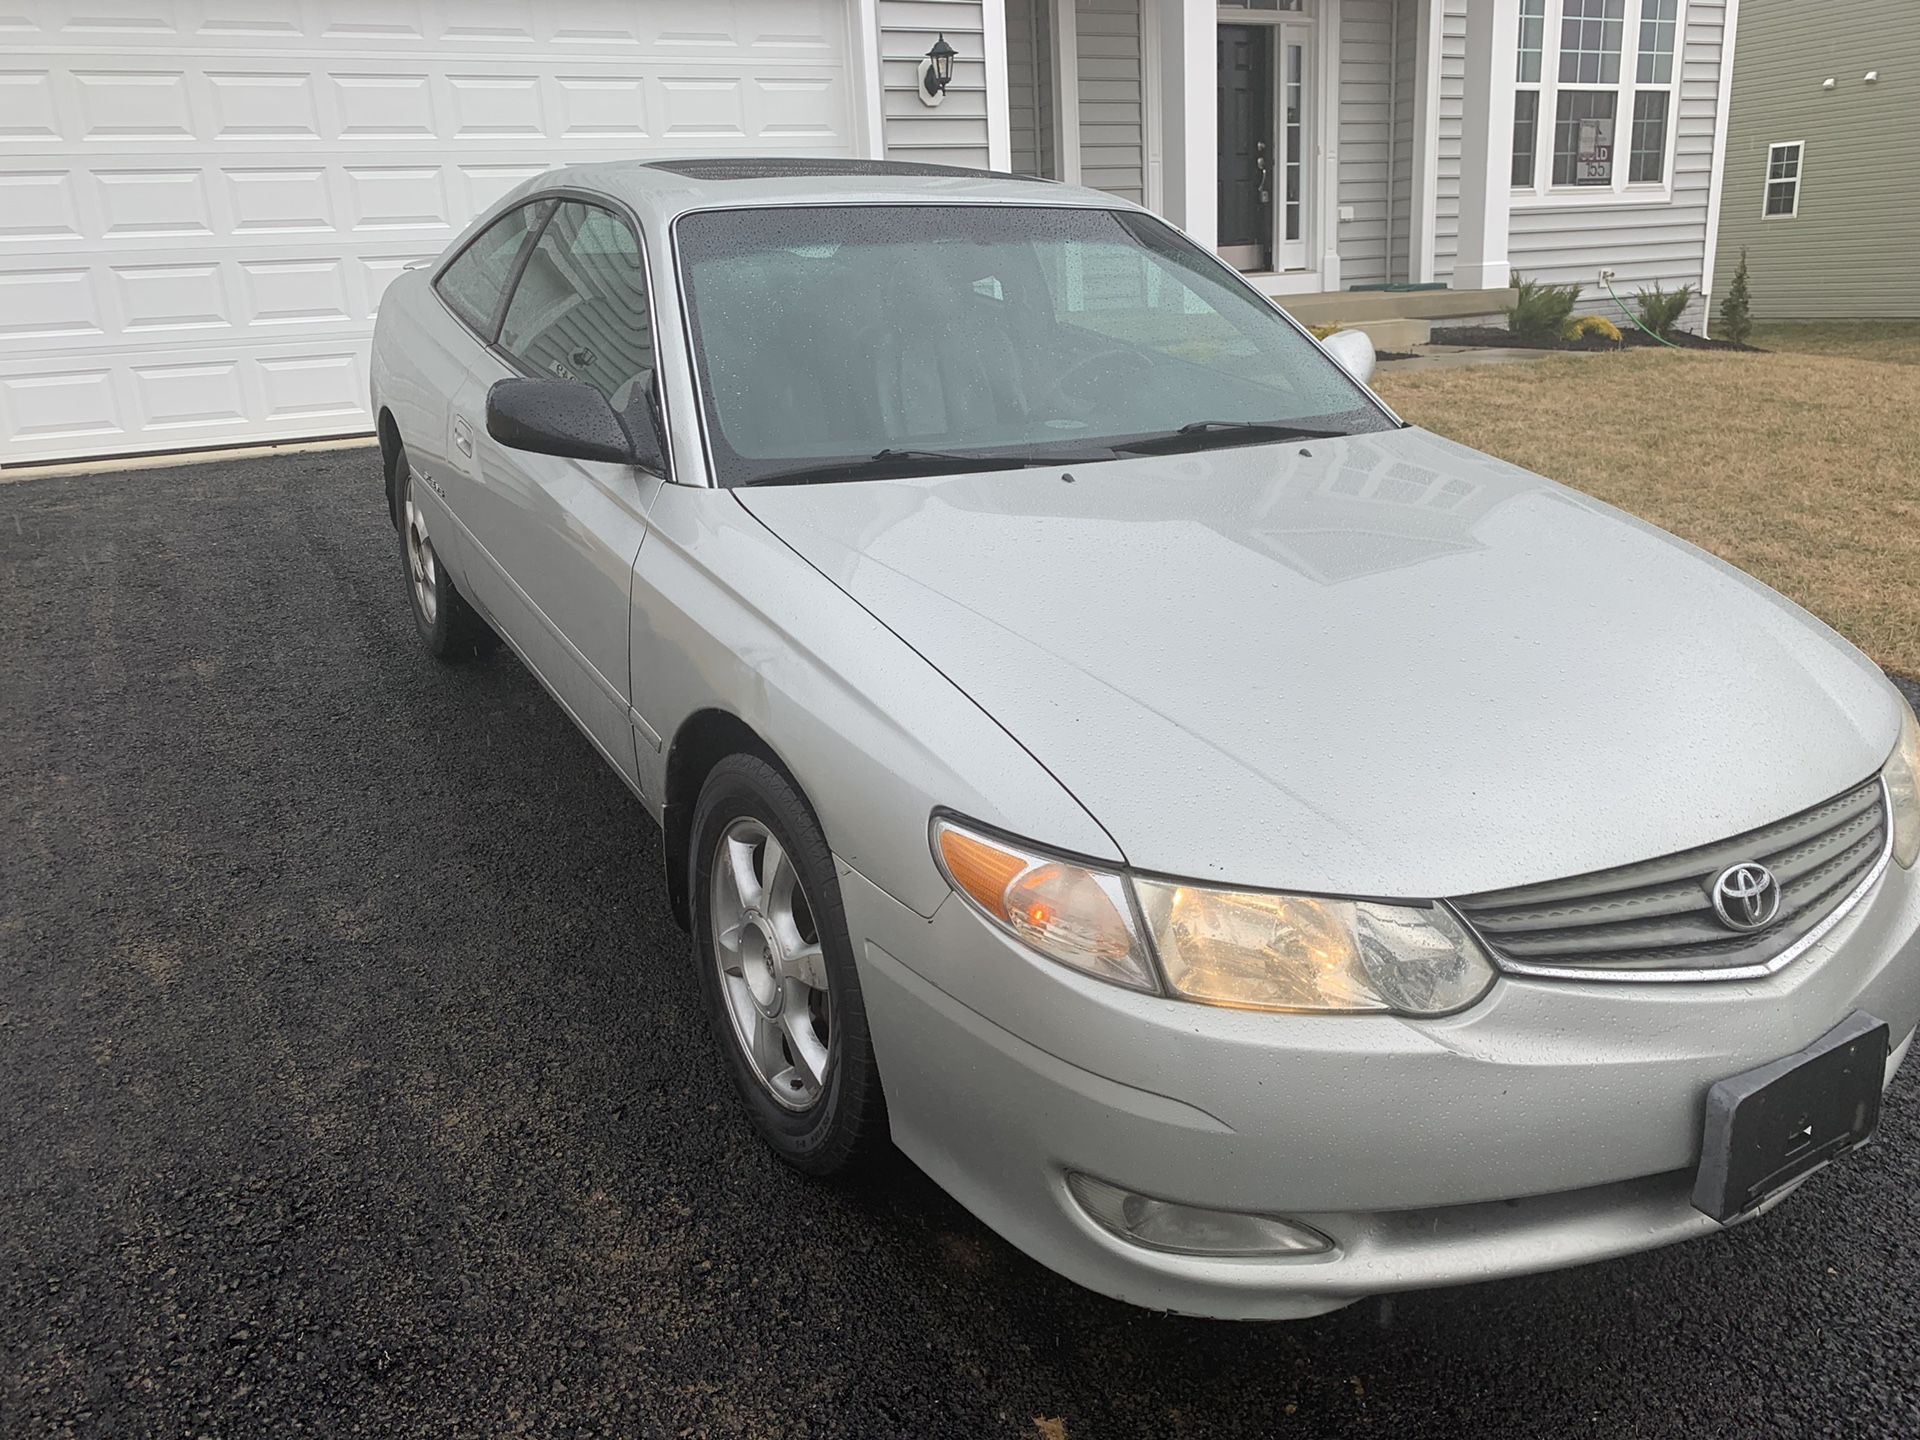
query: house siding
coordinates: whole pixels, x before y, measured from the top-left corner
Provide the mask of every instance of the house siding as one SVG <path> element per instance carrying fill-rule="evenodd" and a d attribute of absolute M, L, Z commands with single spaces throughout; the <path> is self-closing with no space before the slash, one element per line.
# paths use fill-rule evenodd
<path fill-rule="evenodd" d="M 1343 0 L 1339 8 L 1336 203 L 1353 214 L 1337 223 L 1337 243 L 1342 283 L 1348 287 L 1384 283 L 1389 279 L 1389 213 L 1392 201 L 1391 179 L 1394 0 Z"/>
<path fill-rule="evenodd" d="M 1624 317 L 1598 281 L 1597 272 L 1603 265 L 1618 272 L 1612 286 L 1629 305 L 1634 291 L 1658 284 L 1668 289 L 1687 284 L 1696 292 L 1682 318 L 1681 328 L 1700 331 L 1704 315 L 1705 247 L 1725 15 L 1725 0 L 1687 0 L 1679 73 L 1671 199 L 1665 203 L 1580 203 L 1539 207 L 1516 205 L 1511 214 L 1508 253 L 1513 269 L 1529 279 L 1582 286 L 1581 307 L 1620 322 Z"/>
<path fill-rule="evenodd" d="M 1046 66 L 1044 42 L 1045 0 L 1006 0 L 1010 167 L 1016 174 L 1045 175 L 1040 130 L 1050 127 L 1041 97 L 1042 76 Z"/>
<path fill-rule="evenodd" d="M 1413 186 L 1415 163 L 1415 105 L 1419 56 L 1418 5 L 1411 0 L 1403 0 L 1394 7 L 1393 78 L 1391 123 L 1393 133 L 1389 199 L 1389 281 L 1404 282 L 1411 279 Z"/>
<path fill-rule="evenodd" d="M 882 128 L 886 154 L 890 158 L 988 168 L 989 156 L 983 0 L 877 0 L 882 93 Z M 942 33 L 957 51 L 953 80 L 940 107 L 924 105 L 918 93 L 918 64 Z"/>
<path fill-rule="evenodd" d="M 1450 282 L 1458 249 L 1462 142 L 1466 64 L 1467 0 L 1445 0 L 1441 23 L 1435 174 L 1434 279 Z"/>
<path fill-rule="evenodd" d="M 1081 182 L 1139 203 L 1144 203 L 1144 132 L 1141 21 L 1139 0 L 1075 0 L 1079 99 Z"/>
<path fill-rule="evenodd" d="M 1744 246 L 1748 253 L 1753 315 L 1761 319 L 1920 317 L 1920 118 L 1920 12 L 1911 0 L 1852 0 L 1845 6 L 1800 7 L 1749 2 L 1741 10 L 1723 183 L 1714 295 L 1723 296 Z M 1762 219 L 1769 145 L 1797 140 L 1804 144 L 1798 214 L 1790 218 Z M 1871 86 L 1863 80 L 1869 70 L 1880 76 Z M 1836 82 L 1832 92 L 1820 87 L 1829 76 Z"/>

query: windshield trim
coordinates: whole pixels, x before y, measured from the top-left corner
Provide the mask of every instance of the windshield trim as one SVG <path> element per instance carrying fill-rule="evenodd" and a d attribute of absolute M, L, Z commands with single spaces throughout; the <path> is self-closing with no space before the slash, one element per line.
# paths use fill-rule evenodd
<path fill-rule="evenodd" d="M 695 335 L 679 226 L 689 216 L 785 209 L 957 208 L 962 206 L 1009 209 L 1072 209 L 1129 215 L 1159 227 L 1179 243 L 1201 256 L 1303 338 L 1395 428 L 1405 428 L 1406 422 L 1365 382 L 1352 375 L 1323 349 L 1309 330 L 1214 251 L 1195 242 L 1164 218 L 1117 196 L 1080 195 L 1049 198 L 918 195 L 852 200 L 829 199 L 806 195 L 772 197 L 749 203 L 719 201 L 689 207 L 674 214 L 666 227 L 684 353 L 694 399 L 702 466 L 706 488 L 731 489 L 733 485 L 722 481 L 712 442 L 710 414 L 712 407 Z M 1115 454 L 1114 461 L 1141 457 Z"/>

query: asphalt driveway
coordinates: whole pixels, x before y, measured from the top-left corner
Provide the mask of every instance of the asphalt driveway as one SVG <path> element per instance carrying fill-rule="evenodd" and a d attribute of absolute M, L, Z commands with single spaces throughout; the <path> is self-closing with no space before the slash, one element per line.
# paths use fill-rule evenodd
<path fill-rule="evenodd" d="M 702 1022 L 684 938 L 669 919 L 650 821 L 511 656 L 443 670 L 416 647 L 370 451 L 353 450 L 0 487 L 0 1436 L 571 1435 L 942 1436 L 1454 1435 L 1737 1436 L 1920 1433 L 1920 1091 L 1903 1076 L 1878 1141 L 1764 1219 L 1704 1243 L 1557 1275 L 1367 1303 L 1312 1323 L 1235 1327 L 1153 1316 L 1079 1292 L 1010 1249 L 901 1160 L 857 1190 L 805 1182 L 769 1158 L 738 1113 Z"/>

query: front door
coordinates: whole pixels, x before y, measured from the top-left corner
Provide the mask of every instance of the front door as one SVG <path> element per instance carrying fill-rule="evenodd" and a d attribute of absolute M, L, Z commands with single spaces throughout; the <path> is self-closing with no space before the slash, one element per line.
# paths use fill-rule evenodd
<path fill-rule="evenodd" d="M 644 404 L 655 366 L 646 273 L 638 240 L 623 218 L 602 207 L 567 197 L 559 203 L 524 263 L 504 315 L 497 343 L 476 361 L 452 411 L 453 448 L 467 466 L 466 502 L 460 512 L 474 549 L 466 577 L 483 606 L 611 762 L 631 780 L 638 780 L 631 709 L 629 630 L 633 569 L 645 535 L 647 514 L 664 481 L 661 476 L 636 466 L 576 460 L 510 448 L 492 439 L 486 427 L 486 397 L 493 383 L 518 376 L 583 382 L 600 391 L 618 413 Z"/>
<path fill-rule="evenodd" d="M 1274 235 L 1273 170 L 1275 155 L 1275 110 L 1272 27 L 1256 25 L 1221 24 L 1218 28 L 1218 236 L 1220 256 L 1244 272 L 1272 268 Z"/>

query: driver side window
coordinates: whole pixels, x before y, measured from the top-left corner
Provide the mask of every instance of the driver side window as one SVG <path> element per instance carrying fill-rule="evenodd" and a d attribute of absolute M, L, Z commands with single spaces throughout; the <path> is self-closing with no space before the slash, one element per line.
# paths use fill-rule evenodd
<path fill-rule="evenodd" d="M 608 210 L 576 201 L 559 203 L 526 265 L 506 311 L 498 347 L 536 376 L 583 381 L 595 387 L 620 410 L 631 400 L 635 383 L 647 376 L 654 366 L 644 272 L 637 240 L 625 223 Z"/>
<path fill-rule="evenodd" d="M 457 316 L 485 341 L 491 341 L 499 318 L 505 288 L 531 230 L 536 228 L 546 209 L 546 202 L 532 202 L 507 211 L 467 246 L 438 276 L 433 286 Z"/>

